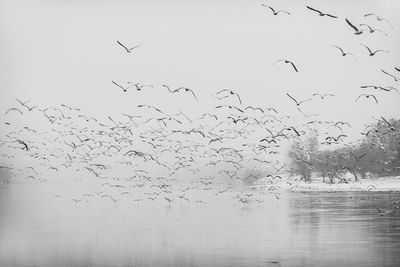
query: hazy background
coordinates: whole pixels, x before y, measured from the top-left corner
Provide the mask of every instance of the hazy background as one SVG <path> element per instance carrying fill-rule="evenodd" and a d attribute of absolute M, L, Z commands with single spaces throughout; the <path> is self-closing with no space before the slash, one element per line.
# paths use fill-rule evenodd
<path fill-rule="evenodd" d="M 311 114 L 319 113 L 322 120 L 348 120 L 354 127 L 348 134 L 358 135 L 365 123 L 373 121 L 372 116 L 398 117 L 400 109 L 400 97 L 395 93 L 380 93 L 370 89 L 378 98 L 379 106 L 370 99 L 362 99 L 354 103 L 358 95 L 366 92 L 360 85 L 376 84 L 383 86 L 396 85 L 394 80 L 380 72 L 380 67 L 394 74 L 393 66 L 400 66 L 399 1 L 222 1 L 44 1 L 0 0 L 0 76 L 1 90 L 0 107 L 4 110 L 9 108 L 14 98 L 30 99 L 32 104 L 47 106 L 63 103 L 82 108 L 89 115 L 105 115 L 132 111 L 137 104 L 152 104 L 169 111 L 202 112 L 220 102 L 210 96 L 225 87 L 240 93 L 244 105 L 257 105 L 263 107 L 273 107 L 290 114 L 299 114 L 294 103 L 286 95 L 286 91 L 299 99 L 309 98 L 313 93 L 334 93 L 336 97 L 323 100 L 316 99 L 301 106 L 305 112 Z M 344 20 L 345 16 L 355 23 L 367 23 L 387 32 L 388 37 L 378 32 L 356 36 Z M 128 81 L 150 84 L 156 86 L 139 93 L 132 89 L 125 94 L 112 84 L 111 79 L 123 84 Z M 200 100 L 199 104 L 188 94 L 169 95 L 162 84 L 167 84 L 174 88 L 185 86 L 192 88 Z M 261 2 L 291 12 L 291 17 L 284 14 L 273 16 L 270 10 L 260 6 Z M 306 4 L 338 16 L 339 20 L 320 16 L 305 8 Z M 366 49 L 359 44 L 364 43 L 372 48 L 389 50 L 390 54 L 380 53 L 373 57 L 369 57 Z M 299 69 L 299 73 L 294 72 L 288 64 L 271 65 L 282 57 L 293 60 Z M 372 16 L 364 19 L 363 15 L 372 11 L 390 20 L 394 29 L 384 22 L 378 22 Z M 128 46 L 142 45 L 128 55 L 115 41 L 119 40 Z M 342 57 L 339 51 L 332 44 L 337 45 L 356 55 L 358 62 L 351 57 Z M 232 99 L 225 104 L 238 104 Z"/>
<path fill-rule="evenodd" d="M 38 158 L 19 147 L 1 151 L 4 162 L 16 169 L 21 182 L 0 185 L 0 266 L 74 266 L 78 265 L 147 266 L 263 266 L 274 261 L 293 266 L 302 265 L 396 266 L 399 262 L 400 232 L 398 217 L 380 216 L 376 208 L 386 209 L 388 199 L 399 202 L 391 193 L 359 192 L 275 194 L 273 189 L 252 190 L 244 186 L 229 189 L 223 182 L 233 180 L 218 169 L 233 170 L 232 165 L 204 168 L 196 174 L 192 169 L 214 158 L 206 139 L 200 139 L 207 145 L 197 153 L 183 149 L 178 155 L 186 158 L 175 160 L 176 152 L 167 153 L 160 162 L 173 166 L 194 155 L 197 163 L 172 176 L 154 162 L 138 157 L 128 159 L 135 165 L 123 167 L 118 161 L 123 155 L 109 149 L 118 142 L 113 134 L 104 139 L 99 130 L 89 143 L 105 139 L 92 153 L 71 147 L 81 129 L 85 135 L 100 127 L 97 123 L 86 123 L 78 114 L 103 118 L 128 113 L 146 113 L 145 120 L 153 115 L 148 109 L 136 109 L 138 104 L 155 105 L 170 115 L 182 111 L 194 118 L 205 112 L 228 115 L 231 111 L 213 108 L 220 104 L 239 105 L 235 97 L 219 101 L 211 96 L 220 90 L 228 88 L 240 93 L 244 106 L 273 107 L 294 117 L 290 125 L 305 124 L 305 119 L 285 93 L 307 100 L 314 93 L 335 93 L 335 98 L 316 99 L 301 106 L 307 114 L 320 113 L 318 119 L 332 121 L 345 120 L 352 124 L 352 129 L 344 128 L 351 139 L 358 139 L 366 124 L 381 116 L 400 118 L 400 94 L 360 89 L 360 85 L 400 86 L 393 79 L 381 73 L 380 68 L 395 74 L 393 67 L 400 67 L 400 0 L 377 1 L 251 1 L 247 0 L 215 1 L 68 1 L 0 0 L 0 125 L 1 143 L 21 146 L 15 138 L 34 135 L 19 126 L 27 125 L 38 131 L 34 138 L 25 138 L 38 147 L 38 156 L 57 155 Z M 51 123 L 37 110 L 29 112 L 25 107 L 23 116 L 16 112 L 4 113 L 10 107 L 19 105 L 14 99 L 31 100 L 29 106 L 49 107 L 64 104 L 83 109 L 74 113 L 73 122 Z M 160 135 L 162 130 L 180 129 L 158 127 L 160 134 L 148 131 L 152 123 L 138 125 L 124 147 L 156 154 L 144 140 Z M 159 143 L 173 149 L 182 140 L 191 147 L 200 135 L 184 136 L 168 134 Z M 366 23 L 387 32 L 388 36 L 378 33 L 357 35 L 345 22 L 346 17 L 356 24 Z M 155 193 L 159 170 L 174 190 L 150 201 L 148 193 Z M 213 145 L 234 146 L 264 138 L 268 133 L 259 127 L 254 139 L 238 138 Z M 112 79 L 123 85 L 127 82 L 155 85 L 140 92 L 132 88 L 126 93 L 111 83 Z M 269 167 L 249 157 L 237 177 L 241 183 L 254 166 Z M 175 88 L 187 86 L 196 92 L 199 103 L 188 93 L 169 94 L 162 84 Z M 86 169 L 91 163 L 112 164 L 98 177 Z M 307 9 L 306 4 L 335 15 L 340 19 L 321 17 Z M 140 187 L 135 186 L 142 181 L 138 169 L 149 170 L 153 180 Z M 390 52 L 370 57 L 360 43 Z M 394 29 L 384 22 L 362 16 L 372 11 L 390 20 Z M 293 13 L 275 16 L 261 2 Z M 199 181 L 208 175 L 217 178 L 209 191 Z M 294 72 L 290 65 L 273 63 L 282 58 L 293 60 L 300 72 Z M 362 93 L 374 93 L 380 104 L 369 99 L 354 100 Z M 129 47 L 141 45 L 129 55 L 117 43 L 117 39 Z M 344 57 L 332 45 L 340 46 L 358 58 Z M 204 121 L 181 126 L 186 127 L 214 126 Z M 111 128 L 105 133 L 127 134 Z M 185 193 L 190 200 L 179 199 Z M 225 127 L 233 125 L 227 118 Z M 168 203 L 165 196 L 175 199 Z M 138 143 L 126 145 L 132 139 Z"/>

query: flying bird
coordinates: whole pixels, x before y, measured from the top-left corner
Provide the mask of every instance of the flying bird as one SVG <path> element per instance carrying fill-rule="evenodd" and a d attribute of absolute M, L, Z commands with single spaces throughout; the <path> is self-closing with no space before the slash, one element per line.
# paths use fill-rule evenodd
<path fill-rule="evenodd" d="M 344 56 L 350 55 L 354 57 L 355 57 L 354 54 L 350 53 L 343 52 L 345 51 L 340 47 L 335 45 L 331 45 L 331 46 L 336 48 L 340 50 L 343 57 Z"/>
<path fill-rule="evenodd" d="M 117 39 L 117 43 L 125 49 L 127 53 L 131 53 L 132 51 L 133 50 L 139 47 L 141 45 L 137 45 L 131 48 L 128 48 L 119 41 Z"/>
<path fill-rule="evenodd" d="M 220 108 L 227 107 L 230 109 L 234 108 L 235 109 L 242 113 L 244 113 L 244 111 L 234 106 L 228 105 L 219 105 L 221 106 L 216 106 L 216 108 Z"/>
<path fill-rule="evenodd" d="M 26 104 L 30 102 L 30 100 L 24 102 L 16 98 L 14 99 L 22 105 L 20 106 L 25 106 Z"/>
<path fill-rule="evenodd" d="M 19 112 L 22 116 L 23 114 L 23 113 L 20 109 L 16 108 L 11 108 L 7 110 L 4 114 L 6 115 L 10 112 L 12 111 Z"/>
<path fill-rule="evenodd" d="M 378 105 L 378 100 L 377 99 L 374 95 L 370 94 L 362 94 L 360 95 L 359 95 L 357 99 L 356 98 L 355 102 L 360 98 L 364 96 L 365 98 L 369 98 L 372 97 Z"/>
<path fill-rule="evenodd" d="M 379 50 L 373 51 L 367 46 L 363 44 L 359 44 L 365 47 L 369 52 L 369 56 L 374 56 L 376 53 L 381 52 L 389 53 L 389 51 L 385 50 Z"/>
<path fill-rule="evenodd" d="M 123 87 L 123 86 L 119 84 L 114 81 L 112 81 L 113 84 L 117 86 L 123 90 L 123 92 L 127 92 L 128 89 L 134 85 L 130 85 L 126 87 Z"/>
<path fill-rule="evenodd" d="M 168 93 L 172 93 L 172 91 L 169 86 L 168 86 L 164 84 L 161 86 L 164 87 L 170 92 Z"/>
<path fill-rule="evenodd" d="M 379 210 L 381 209 L 376 208 L 378 212 L 379 216 L 384 216 L 389 215 L 393 213 L 393 211 L 389 210 L 385 211 Z"/>
<path fill-rule="evenodd" d="M 186 87 L 181 87 L 179 88 L 174 90 L 170 93 L 175 93 L 179 92 L 183 90 L 186 92 L 190 92 L 197 101 L 199 101 L 194 92 L 190 89 Z"/>
<path fill-rule="evenodd" d="M 365 89 L 370 88 L 374 88 L 372 89 L 386 91 L 388 92 L 392 90 L 379 86 L 373 85 L 363 85 L 365 86 L 361 86 L 360 88 Z"/>
<path fill-rule="evenodd" d="M 295 71 L 298 72 L 299 72 L 297 68 L 293 62 L 288 60 L 282 59 L 279 60 L 272 65 L 274 65 L 280 62 L 283 62 L 287 64 L 291 64 Z"/>
<path fill-rule="evenodd" d="M 387 75 L 393 78 L 396 82 L 400 80 L 400 78 L 399 78 L 394 75 L 389 73 L 382 69 L 381 70 L 382 72 Z"/>
<path fill-rule="evenodd" d="M 293 97 L 287 93 L 287 96 L 293 100 L 296 104 L 298 106 L 300 106 L 302 103 L 307 102 L 312 100 L 312 98 L 300 101 L 298 101 Z"/>
<path fill-rule="evenodd" d="M 324 94 L 322 95 L 318 93 L 314 93 L 313 96 L 318 96 L 322 99 L 326 98 L 324 97 L 330 96 L 334 97 L 334 94 L 329 94 L 331 93 Z"/>
<path fill-rule="evenodd" d="M 386 91 L 395 91 L 399 94 L 400 94 L 399 90 L 396 88 L 392 86 L 388 86 L 383 89 L 387 89 L 384 91 L 388 90 Z"/>
<path fill-rule="evenodd" d="M 345 19 L 347 23 L 350 27 L 352 27 L 355 32 L 354 34 L 357 35 L 359 35 L 363 33 L 363 31 L 358 29 L 355 25 L 354 27 L 354 23 L 353 25 L 347 18 Z"/>
<path fill-rule="evenodd" d="M 354 154 L 351 152 L 349 153 L 358 161 L 360 161 L 363 157 L 367 155 L 367 153 L 365 153 L 360 156 L 358 156 Z"/>
<path fill-rule="evenodd" d="M 367 13 L 369 14 L 365 14 L 364 17 L 368 17 L 371 16 L 375 17 L 377 21 L 384 21 L 390 25 L 392 29 L 393 27 L 389 20 L 385 18 L 379 16 L 374 13 Z"/>
<path fill-rule="evenodd" d="M 142 85 L 139 83 L 127 82 L 128 84 L 132 84 L 135 88 L 136 86 L 136 90 L 139 91 L 143 90 L 142 89 L 142 88 L 147 87 L 151 87 L 151 88 L 155 86 L 151 85 L 143 84 Z"/>
<path fill-rule="evenodd" d="M 396 124 L 400 121 L 398 120 L 396 121 L 392 124 L 388 122 L 390 121 L 388 121 L 383 117 L 381 115 L 382 120 L 389 126 L 390 130 L 395 131 L 393 130 L 397 130 L 395 128 Z"/>
<path fill-rule="evenodd" d="M 320 11 L 309 6 L 306 6 L 308 9 L 313 11 L 319 13 L 319 16 L 327 16 L 333 18 L 337 18 L 339 17 L 326 13 L 324 13 Z"/>
<path fill-rule="evenodd" d="M 374 28 L 367 24 L 359 24 L 360 26 L 364 26 L 368 28 L 370 33 L 379 32 L 385 35 L 386 37 L 387 35 L 388 34 L 379 29 Z"/>
<path fill-rule="evenodd" d="M 23 150 L 29 151 L 29 147 L 28 146 L 24 141 L 20 140 L 17 139 L 16 141 L 20 144 L 24 146 L 22 149 Z"/>
<path fill-rule="evenodd" d="M 164 114 L 164 115 L 166 114 L 159 109 L 153 106 L 147 105 L 140 104 L 142 105 L 138 105 L 137 107 L 142 108 L 142 107 L 149 108 L 155 110 L 160 113 Z"/>
<path fill-rule="evenodd" d="M 262 113 L 264 113 L 264 110 L 261 108 L 257 107 L 247 106 L 245 109 L 245 110 L 250 109 L 256 111 L 258 110 Z"/>
<path fill-rule="evenodd" d="M 291 15 L 288 11 L 282 10 L 275 11 L 275 9 L 270 6 L 263 4 L 260 5 L 266 7 L 267 7 L 272 11 L 274 16 L 275 16 L 282 12 L 287 14 L 290 15 Z"/>
<path fill-rule="evenodd" d="M 222 93 L 225 92 L 229 92 L 230 95 L 236 95 L 241 105 L 242 105 L 242 102 L 240 97 L 239 94 L 238 94 L 235 92 L 231 90 L 227 89 L 224 89 L 216 93 L 217 95 Z"/>

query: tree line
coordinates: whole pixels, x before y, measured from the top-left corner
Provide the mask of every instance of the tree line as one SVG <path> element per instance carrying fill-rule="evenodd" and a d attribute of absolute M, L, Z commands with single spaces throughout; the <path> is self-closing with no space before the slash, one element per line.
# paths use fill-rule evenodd
<path fill-rule="evenodd" d="M 354 181 L 358 181 L 366 178 L 388 176 L 395 176 L 400 174 L 400 123 L 394 119 L 387 120 L 382 117 L 377 122 L 369 124 L 362 133 L 363 137 L 358 143 L 348 144 L 338 140 L 332 144 L 337 144 L 333 150 L 328 146 L 321 150 L 321 143 L 318 137 L 318 132 L 315 130 L 310 131 L 304 138 L 293 141 L 289 150 L 290 168 L 291 173 L 299 176 L 306 181 L 310 182 L 313 176 L 317 176 L 322 178 L 324 182 L 334 183 L 335 182 L 348 182 L 349 173 Z"/>

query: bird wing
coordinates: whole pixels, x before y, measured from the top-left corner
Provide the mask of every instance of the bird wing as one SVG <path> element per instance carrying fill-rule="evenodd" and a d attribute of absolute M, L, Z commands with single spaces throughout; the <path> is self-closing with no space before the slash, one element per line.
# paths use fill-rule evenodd
<path fill-rule="evenodd" d="M 130 50 L 119 41 L 117 39 L 117 43 L 121 46 L 128 51 Z"/>
<path fill-rule="evenodd" d="M 338 17 L 330 14 L 327 14 L 325 15 L 333 18 L 338 18 Z"/>
<path fill-rule="evenodd" d="M 385 87 L 390 90 L 388 91 L 394 90 L 398 93 L 399 93 L 398 89 L 394 87 L 390 86 Z"/>
<path fill-rule="evenodd" d="M 400 68 L 394 67 L 395 70 L 400 72 Z"/>
<path fill-rule="evenodd" d="M 23 106 L 30 102 L 30 100 L 23 102 L 20 100 L 16 98 L 14 99 L 17 101 Z"/>
<path fill-rule="evenodd" d="M 6 114 L 11 111 L 17 111 L 22 115 L 23 115 L 22 111 L 17 108 L 11 108 L 4 113 Z"/>
<path fill-rule="evenodd" d="M 215 94 L 219 94 L 226 91 L 232 91 L 228 89 L 224 89 L 220 91 Z"/>
<path fill-rule="evenodd" d="M 366 153 L 365 153 L 359 157 L 358 156 L 358 160 L 359 160 L 368 154 Z"/>
<path fill-rule="evenodd" d="M 383 52 L 388 53 L 390 52 L 386 50 L 377 50 L 373 53 L 375 54 L 379 52 Z"/>
<path fill-rule="evenodd" d="M 290 61 L 290 63 L 295 70 L 297 73 L 298 71 L 296 67 L 293 62 Z"/>
<path fill-rule="evenodd" d="M 291 98 L 292 100 L 296 102 L 296 104 L 298 104 L 297 100 L 287 93 L 287 96 Z"/>
<path fill-rule="evenodd" d="M 242 105 L 242 102 L 240 97 L 236 92 L 235 94 L 238 98 L 241 105 Z"/>
<path fill-rule="evenodd" d="M 243 113 L 244 113 L 244 111 L 234 106 L 233 106 L 235 109 Z"/>
<path fill-rule="evenodd" d="M 377 99 L 374 95 L 369 95 L 373 97 L 377 104 L 378 104 L 378 100 Z"/>
<path fill-rule="evenodd" d="M 365 96 L 365 94 L 360 94 L 362 95 L 359 95 L 355 101 L 356 102 L 361 96 Z"/>
<path fill-rule="evenodd" d="M 367 24 L 358 24 L 361 26 L 365 26 L 369 28 L 371 31 L 372 29 L 372 27 Z"/>
<path fill-rule="evenodd" d="M 140 45 L 137 45 L 133 47 L 128 50 L 130 51 L 136 48 L 140 47 Z"/>
<path fill-rule="evenodd" d="M 335 45 L 332 45 L 332 46 L 338 48 L 343 54 L 344 52 L 345 51 L 341 48 Z"/>
<path fill-rule="evenodd" d="M 360 45 L 364 46 L 367 50 L 368 48 L 368 50 L 371 54 L 372 52 L 370 49 L 370 48 L 363 44 Z"/>
<path fill-rule="evenodd" d="M 388 36 L 386 35 L 388 34 L 383 31 L 379 29 L 373 29 L 376 31 L 380 32 L 386 36 Z"/>
<path fill-rule="evenodd" d="M 267 7 L 271 10 L 274 12 L 272 13 L 276 13 L 276 12 L 272 7 L 264 5 Z"/>
<path fill-rule="evenodd" d="M 196 100 L 199 101 L 194 92 L 190 89 L 187 90 L 190 91 Z"/>
<path fill-rule="evenodd" d="M 365 14 L 364 17 L 371 16 L 379 17 L 375 14 L 373 13 L 367 13 L 369 14 Z"/>
<path fill-rule="evenodd" d="M 347 18 L 345 19 L 349 26 L 351 26 L 355 31 L 359 31 L 357 27 L 355 27 Z"/>
<path fill-rule="evenodd" d="M 284 59 L 281 59 L 277 61 L 272 65 L 274 65 L 280 62 L 284 61 Z"/>
<path fill-rule="evenodd" d="M 112 81 L 113 84 L 119 87 L 124 90 L 127 90 L 125 88 L 114 81 Z"/>
<path fill-rule="evenodd" d="M 309 101 L 313 100 L 313 98 L 309 98 L 311 99 L 302 100 L 300 103 L 308 102 Z"/>
<path fill-rule="evenodd" d="M 166 85 L 161 85 L 166 88 L 167 88 L 170 93 L 171 93 L 171 91 L 170 87 Z"/>
<path fill-rule="evenodd" d="M 386 123 L 390 126 L 388 127 L 391 127 L 391 125 L 385 118 L 381 116 L 381 117 L 385 123 Z"/>
<path fill-rule="evenodd" d="M 319 13 L 320 14 L 322 14 L 322 12 L 313 8 L 309 6 L 306 6 L 307 8 L 311 10 Z"/>
<path fill-rule="evenodd" d="M 287 14 L 290 15 L 291 15 L 291 13 L 285 10 L 280 10 L 276 13 L 278 13 L 282 12 Z"/>
<path fill-rule="evenodd" d="M 300 136 L 299 132 L 293 127 L 290 128 L 294 131 L 295 131 L 295 133 L 299 136 Z"/>
<path fill-rule="evenodd" d="M 175 93 L 180 91 L 180 90 L 184 88 L 179 88 L 177 89 L 176 89 L 172 91 L 171 92 L 171 93 Z"/>

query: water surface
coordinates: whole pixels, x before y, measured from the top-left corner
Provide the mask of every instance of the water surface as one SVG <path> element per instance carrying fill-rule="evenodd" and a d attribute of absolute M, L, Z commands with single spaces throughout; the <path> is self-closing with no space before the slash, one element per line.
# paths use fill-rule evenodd
<path fill-rule="evenodd" d="M 64 186 L 40 184 L 0 185 L 0 266 L 400 266 L 400 219 L 396 202 L 400 199 L 399 194 L 387 192 L 285 193 L 279 200 L 274 197 L 265 198 L 260 202 L 242 203 L 233 198 L 234 193 L 225 193 L 217 196 L 209 192 L 193 192 L 189 195 L 191 202 L 177 199 L 170 204 L 163 200 L 147 201 L 133 201 L 132 196 L 120 199 L 116 204 L 96 197 L 75 203 L 67 193 L 55 195 Z M 396 210 L 393 214 L 380 217 L 376 208 Z M 207 203 L 197 203 L 194 199 L 202 199 Z M 63 190 L 68 191 L 66 184 Z"/>

